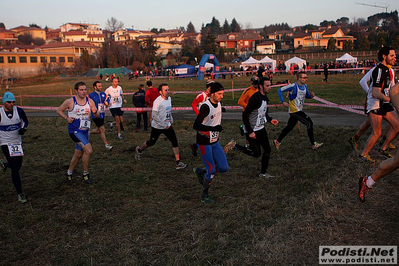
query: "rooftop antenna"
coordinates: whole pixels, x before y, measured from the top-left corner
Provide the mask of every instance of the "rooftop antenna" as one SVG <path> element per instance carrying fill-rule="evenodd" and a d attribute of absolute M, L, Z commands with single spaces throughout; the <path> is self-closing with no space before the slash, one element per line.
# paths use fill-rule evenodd
<path fill-rule="evenodd" d="M 357 3 L 355 4 L 368 6 L 380 8 L 385 8 L 385 13 L 387 13 L 387 8 L 390 6 L 386 4 L 384 5 L 386 6 L 381 6 L 374 4 L 373 5 L 371 4 L 361 3 Z"/>

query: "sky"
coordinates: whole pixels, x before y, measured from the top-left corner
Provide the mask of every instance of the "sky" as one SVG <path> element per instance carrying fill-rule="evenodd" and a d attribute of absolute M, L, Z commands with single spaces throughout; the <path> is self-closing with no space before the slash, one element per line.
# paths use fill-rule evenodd
<path fill-rule="evenodd" d="M 70 0 L 66 1 L 52 0 L 13 0 L 3 4 L 0 10 L 0 22 L 4 23 L 7 29 L 34 23 L 42 27 L 58 28 L 67 22 L 99 24 L 100 28 L 105 29 L 107 20 L 113 17 L 124 23 L 125 28 L 131 28 L 145 30 L 156 28 L 174 29 L 181 26 L 186 28 L 189 22 L 192 22 L 196 30 L 200 31 L 202 24 L 210 23 L 213 17 L 219 20 L 222 26 L 226 18 L 230 24 L 233 18 L 245 28 L 260 28 L 270 24 L 285 23 L 292 27 L 308 24 L 319 25 L 323 20 L 334 21 L 342 17 L 348 17 L 352 23 L 354 19 L 362 18 L 367 19 L 368 16 L 378 13 L 385 12 L 385 8 L 362 5 L 356 3 L 387 7 L 388 13 L 399 9 L 399 0 L 391 0 L 372 1 L 366 0 L 292 0 L 233 0 L 219 1 L 213 0 L 187 1 L 178 0 L 166 1 L 153 0 L 149 1 L 143 0 L 139 1 L 133 0 Z"/>

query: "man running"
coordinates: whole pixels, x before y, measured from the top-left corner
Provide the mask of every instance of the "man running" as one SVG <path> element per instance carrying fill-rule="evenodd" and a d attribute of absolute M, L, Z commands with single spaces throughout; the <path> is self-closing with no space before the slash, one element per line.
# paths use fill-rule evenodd
<path fill-rule="evenodd" d="M 385 46 L 379 50 L 378 55 L 379 63 L 372 72 L 370 89 L 367 98 L 367 112 L 369 115 L 369 119 L 372 129 L 372 133 L 368 139 L 365 147 L 360 156 L 365 161 L 372 162 L 376 161 L 369 156 L 369 152 L 373 147 L 381 135 L 382 131 L 382 119 L 384 119 L 391 125 L 392 129 L 387 134 L 386 140 L 382 148 L 379 152 L 387 157 L 391 157 L 389 153 L 386 149 L 396 136 L 399 130 L 399 117 L 397 113 L 390 103 L 389 91 L 394 84 L 394 79 L 395 75 L 392 67 L 396 61 L 396 57 L 395 50 L 389 46 Z"/>
<path fill-rule="evenodd" d="M 191 105 L 196 115 L 198 115 L 199 111 L 199 109 L 204 102 L 210 97 L 210 87 L 213 82 L 214 84 L 214 81 L 212 80 L 208 80 L 206 84 L 206 90 L 196 96 Z M 190 147 L 194 156 L 197 156 L 197 152 L 198 148 L 196 143 L 192 144 L 190 144 Z"/>
<path fill-rule="evenodd" d="M 267 178 L 273 177 L 267 172 L 269 162 L 271 149 L 270 146 L 268 136 L 265 125 L 268 122 L 274 125 L 278 125 L 278 120 L 271 118 L 268 113 L 268 104 L 269 100 L 267 96 L 271 88 L 271 83 L 268 77 L 264 77 L 259 80 L 259 91 L 257 92 L 250 98 L 243 114 L 243 121 L 247 131 L 246 138 L 249 143 L 249 148 L 236 144 L 235 148 L 246 154 L 257 158 L 261 156 L 261 148 L 263 149 L 263 153 L 261 167 L 261 171 L 258 177 Z"/>
<path fill-rule="evenodd" d="M 123 139 L 123 136 L 121 135 L 121 131 L 123 131 L 123 111 L 121 110 L 122 106 L 122 102 L 127 103 L 126 99 L 124 99 L 122 87 L 117 84 L 119 84 L 119 80 L 115 77 L 112 81 L 112 85 L 107 88 L 105 92 L 110 98 L 109 109 L 116 122 L 116 126 L 118 137 L 119 139 Z"/>
<path fill-rule="evenodd" d="M 205 168 L 194 168 L 194 171 L 197 176 L 200 183 L 203 187 L 203 190 L 201 198 L 201 203 L 213 203 L 214 201 L 208 194 L 210 186 L 216 172 L 227 172 L 229 168 L 226 156 L 219 142 L 219 134 L 223 129 L 221 125 L 222 112 L 222 108 L 220 103 L 223 98 L 224 90 L 223 86 L 217 82 L 213 82 L 210 87 L 210 98 L 201 105 L 198 115 L 194 123 L 193 127 L 197 132 L 197 142 Z"/>
<path fill-rule="evenodd" d="M 27 201 L 25 194 L 23 193 L 21 179 L 19 172 L 21 168 L 24 153 L 22 147 L 22 136 L 26 131 L 29 123 L 26 115 L 23 109 L 15 106 L 15 98 L 12 92 L 6 92 L 3 96 L 3 107 L 0 108 L 0 143 L 3 154 L 6 158 L 7 162 L 1 159 L 0 161 L 4 173 L 9 167 L 11 170 L 11 177 L 18 196 L 18 201 L 21 203 L 26 203 Z"/>
<path fill-rule="evenodd" d="M 277 140 L 274 140 L 274 145 L 277 150 L 281 149 L 280 148 L 281 142 L 288 133 L 294 128 L 298 121 L 306 125 L 307 129 L 308 136 L 311 144 L 312 149 L 316 150 L 324 144 L 315 142 L 314 138 L 313 127 L 313 122 L 308 115 L 304 112 L 302 110 L 305 98 L 311 99 L 315 96 L 314 92 L 309 91 L 306 84 L 308 79 L 307 73 L 302 71 L 297 73 L 297 82 L 283 87 L 278 90 L 278 94 L 281 101 L 284 107 L 288 107 L 290 117 L 288 121 L 287 125 L 282 131 L 279 136 Z M 283 95 L 284 92 L 289 92 L 289 103 L 285 102 Z"/>
<path fill-rule="evenodd" d="M 158 90 L 160 95 L 154 102 L 152 110 L 152 115 L 151 132 L 150 139 L 142 144 L 141 146 L 137 146 L 135 150 L 136 152 L 135 158 L 139 160 L 143 151 L 149 147 L 153 146 L 156 142 L 161 134 L 164 134 L 172 144 L 173 150 L 175 156 L 176 162 L 176 169 L 182 169 L 187 167 L 187 164 L 183 163 L 180 159 L 178 143 L 176 135 L 174 130 L 172 126 L 173 122 L 172 112 L 172 107 L 170 93 L 168 85 L 165 83 L 160 84 Z"/>
<path fill-rule="evenodd" d="M 361 176 L 359 179 L 359 184 L 358 197 L 361 202 L 365 202 L 365 194 L 369 192 L 373 187 L 376 182 L 380 179 L 386 176 L 396 170 L 399 166 L 399 152 L 397 152 L 394 157 L 385 160 L 381 162 L 378 168 L 372 175 L 368 176 Z M 399 110 L 399 84 L 397 84 L 390 89 L 389 96 L 396 110 Z"/>
<path fill-rule="evenodd" d="M 97 109 L 99 114 L 100 115 L 97 119 L 94 114 L 92 114 L 92 118 L 97 128 L 94 129 L 90 131 L 90 134 L 100 134 L 100 136 L 104 144 L 107 151 L 108 151 L 112 150 L 113 146 L 112 146 L 107 142 L 105 134 L 104 120 L 105 118 L 105 106 L 108 106 L 110 99 L 106 97 L 108 96 L 102 90 L 102 85 L 100 81 L 95 81 L 93 84 L 94 92 L 93 92 L 89 94 L 89 98 L 93 100 Z"/>
<path fill-rule="evenodd" d="M 76 95 L 64 101 L 57 110 L 58 115 L 65 119 L 68 123 L 68 130 L 70 138 L 76 143 L 75 151 L 67 171 L 67 179 L 73 183 L 73 171 L 81 158 L 82 158 L 83 172 L 83 181 L 90 184 L 94 181 L 90 178 L 89 167 L 89 163 L 92 152 L 92 147 L 89 141 L 90 119 L 90 113 L 94 114 L 94 118 L 99 118 L 99 114 L 95 105 L 94 101 L 87 96 L 87 88 L 85 82 L 79 82 L 75 84 L 75 89 Z M 68 112 L 68 116 L 63 112 L 67 110 Z"/>

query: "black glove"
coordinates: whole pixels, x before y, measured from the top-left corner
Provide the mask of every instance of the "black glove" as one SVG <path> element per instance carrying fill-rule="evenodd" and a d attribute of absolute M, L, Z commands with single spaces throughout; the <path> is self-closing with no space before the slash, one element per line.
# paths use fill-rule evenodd
<path fill-rule="evenodd" d="M 218 125 L 214 127 L 214 131 L 216 131 L 221 132 L 223 129 L 221 125 Z"/>
<path fill-rule="evenodd" d="M 226 108 L 224 107 L 221 108 L 221 109 L 223 113 L 226 112 Z"/>
<path fill-rule="evenodd" d="M 18 130 L 18 134 L 20 135 L 24 135 L 24 133 L 28 130 L 25 128 L 21 128 Z"/>

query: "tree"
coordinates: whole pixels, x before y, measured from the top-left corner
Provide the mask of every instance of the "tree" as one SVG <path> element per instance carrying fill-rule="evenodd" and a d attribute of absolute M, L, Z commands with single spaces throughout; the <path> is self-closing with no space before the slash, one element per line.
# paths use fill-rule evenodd
<path fill-rule="evenodd" d="M 153 28 L 149 31 L 156 34 L 158 34 L 158 29 L 157 28 Z"/>
<path fill-rule="evenodd" d="M 343 50 L 353 50 L 354 45 L 352 41 L 353 40 L 347 40 L 349 41 L 344 41 L 343 46 Z"/>
<path fill-rule="evenodd" d="M 231 33 L 232 30 L 231 29 L 230 25 L 227 20 L 226 18 L 222 27 L 222 30 L 224 34 Z"/>
<path fill-rule="evenodd" d="M 239 24 L 236 20 L 237 19 L 233 18 L 230 26 L 231 27 L 231 31 L 234 32 L 240 32 L 241 30 L 241 28 Z"/>
<path fill-rule="evenodd" d="M 6 28 L 4 23 L 2 22 L 0 22 L 0 28 L 6 29 L 4 28 Z"/>
<path fill-rule="evenodd" d="M 391 41 L 391 47 L 395 49 L 399 49 L 399 35 L 394 36 L 396 37 Z"/>
<path fill-rule="evenodd" d="M 203 40 L 201 44 L 202 49 L 205 54 L 215 54 L 217 50 L 216 42 L 216 38 L 213 34 L 209 33 L 208 34 Z"/>
<path fill-rule="evenodd" d="M 345 27 L 349 24 L 349 18 L 347 17 L 341 17 L 341 18 L 336 20 L 336 22 L 337 24 L 342 26 Z"/>
<path fill-rule="evenodd" d="M 359 47 L 359 49 L 364 50 L 368 50 L 370 49 L 370 45 L 369 41 L 365 36 L 361 41 Z"/>
<path fill-rule="evenodd" d="M 332 21 L 323 20 L 325 21 L 321 22 L 320 21 L 320 26 L 323 27 L 332 26 L 336 26 L 336 22 Z"/>
<path fill-rule="evenodd" d="M 187 24 L 187 28 L 186 32 L 189 33 L 195 33 L 196 31 L 194 26 L 191 21 L 190 21 L 188 25 Z"/>
<path fill-rule="evenodd" d="M 18 36 L 18 41 L 23 44 L 27 45 L 31 45 L 29 44 L 33 43 L 33 38 L 31 34 L 29 33 L 25 33 L 23 34 Z"/>
<path fill-rule="evenodd" d="M 114 17 L 109 18 L 111 19 L 107 19 L 106 25 L 106 29 L 112 32 L 115 32 L 123 28 L 124 27 L 124 23 L 123 22 L 118 20 Z"/>
<path fill-rule="evenodd" d="M 310 31 L 311 30 L 315 30 L 319 28 L 315 25 L 313 24 L 306 24 L 303 28 L 303 30 L 307 30 Z"/>
<path fill-rule="evenodd" d="M 218 20 L 214 17 L 213 16 L 211 23 L 206 25 L 208 26 L 207 27 L 211 26 L 210 27 L 211 29 L 211 33 L 216 36 L 220 34 L 221 32 L 221 28 L 219 20 Z"/>
<path fill-rule="evenodd" d="M 30 25 L 29 23 L 29 27 L 31 27 L 42 28 L 40 26 L 35 23 L 31 23 Z"/>
<path fill-rule="evenodd" d="M 334 38 L 330 38 L 328 42 L 327 50 L 328 50 L 332 51 L 336 49 L 336 39 Z"/>

